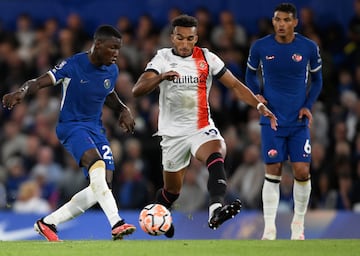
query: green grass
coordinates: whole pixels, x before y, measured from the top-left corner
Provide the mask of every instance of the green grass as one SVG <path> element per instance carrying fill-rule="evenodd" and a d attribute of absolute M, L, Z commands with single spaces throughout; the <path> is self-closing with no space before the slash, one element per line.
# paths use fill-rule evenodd
<path fill-rule="evenodd" d="M 67 241 L 56 243 L 50 243 L 46 241 L 6 241 L 0 242 L 0 256 L 64 256 L 68 255 L 81 256 L 110 256 L 114 255 L 119 256 L 202 256 L 209 256 L 213 255 L 220 256 L 288 256 L 296 255 L 307 256 L 319 256 L 323 255 L 330 256 L 360 256 L 360 240 L 343 240 L 316 240 L 296 241 L 284 240 L 270 241 L 248 240 L 143 240 L 129 240 L 117 241 L 85 240 Z"/>

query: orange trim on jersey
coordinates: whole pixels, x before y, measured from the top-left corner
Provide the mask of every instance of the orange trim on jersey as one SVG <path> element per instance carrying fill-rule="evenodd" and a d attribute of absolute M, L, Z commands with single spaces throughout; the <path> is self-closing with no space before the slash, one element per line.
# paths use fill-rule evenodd
<path fill-rule="evenodd" d="M 196 66 L 199 80 L 198 85 L 197 97 L 198 99 L 198 120 L 197 125 L 198 129 L 200 129 L 209 125 L 209 112 L 207 98 L 207 91 L 206 82 L 209 72 L 209 67 L 206 60 L 203 52 L 201 48 L 195 46 L 192 56 L 195 61 Z"/>

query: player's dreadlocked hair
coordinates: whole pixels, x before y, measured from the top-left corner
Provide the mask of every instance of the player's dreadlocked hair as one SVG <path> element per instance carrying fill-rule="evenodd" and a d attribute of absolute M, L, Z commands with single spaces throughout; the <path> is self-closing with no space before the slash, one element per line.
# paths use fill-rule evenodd
<path fill-rule="evenodd" d="M 279 11 L 289 13 L 291 13 L 295 19 L 297 16 L 297 10 L 295 6 L 291 3 L 282 3 L 277 6 L 276 7 L 274 11 L 275 12 Z"/>
<path fill-rule="evenodd" d="M 100 39 L 100 40 L 104 39 L 108 39 L 112 37 L 115 37 L 121 39 L 122 37 L 121 33 L 115 28 L 113 26 L 107 25 L 100 25 L 96 30 L 94 34 L 94 38 L 95 40 Z"/>
<path fill-rule="evenodd" d="M 195 17 L 184 14 L 183 15 L 177 16 L 177 17 L 173 19 L 172 24 L 172 28 L 173 30 L 176 26 L 185 27 L 197 27 L 197 25 L 198 23 L 196 18 Z"/>

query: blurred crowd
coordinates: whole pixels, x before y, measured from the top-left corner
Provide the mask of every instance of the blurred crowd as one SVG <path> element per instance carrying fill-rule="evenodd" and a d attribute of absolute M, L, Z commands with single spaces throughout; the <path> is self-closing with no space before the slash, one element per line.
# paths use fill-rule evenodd
<path fill-rule="evenodd" d="M 314 122 L 312 128 L 312 161 L 311 168 L 312 182 L 311 209 L 331 209 L 360 211 L 360 0 L 354 0 L 354 11 L 351 21 L 346 28 L 336 23 L 320 28 L 315 21 L 316 13 L 308 7 L 300 8 L 298 31 L 319 44 L 323 61 L 323 91 L 313 109 Z M 89 184 L 82 171 L 61 146 L 55 134 L 61 91 L 60 85 L 53 88 L 44 89 L 10 111 L 0 108 L 0 209 L 13 211 L 42 213 L 55 209 L 70 199 L 72 195 Z M 117 125 L 117 117 L 106 106 L 103 111 L 103 119 L 112 148 L 116 164 L 113 191 L 120 209 L 139 209 L 153 200 L 155 191 L 162 186 L 162 172 L 159 138 L 152 135 L 156 132 L 158 108 L 157 101 L 157 91 L 139 99 L 133 99 L 131 92 L 132 87 L 147 63 L 159 48 L 170 46 L 169 36 L 170 28 L 168 24 L 156 26 L 150 15 L 141 15 L 135 24 L 126 17 L 120 17 L 115 25 L 123 35 L 123 45 L 118 62 L 120 73 L 116 88 L 120 97 L 131 109 L 136 119 L 136 132 L 132 135 L 124 134 Z M 16 89 L 25 81 L 46 72 L 61 60 L 78 52 L 88 50 L 92 42 L 92 36 L 85 31 L 82 18 L 75 12 L 66 18 L 66 25 L 60 26 L 58 20 L 50 18 L 39 26 L 34 24 L 33 17 L 23 14 L 18 16 L 15 31 L 0 27 L 0 70 L 1 96 Z M 260 154 L 260 128 L 258 124 L 259 113 L 238 100 L 219 83 L 214 81 L 210 97 L 211 113 L 227 144 L 227 156 L 225 160 L 229 191 L 226 199 L 241 198 L 244 209 L 261 209 L 261 191 L 264 175 L 264 166 Z M 245 27 L 235 22 L 232 11 L 221 11 L 218 17 L 213 17 L 206 8 L 200 7 L 190 14 L 198 18 L 199 46 L 208 48 L 219 55 L 230 70 L 243 81 L 249 47 L 254 40 L 272 32 L 271 19 L 263 18 L 258 21 L 258 32 L 250 35 Z M 182 193 L 175 205 L 179 211 L 190 212 L 205 209 L 207 204 L 207 192 L 206 188 L 207 170 L 197 161 L 193 160 L 186 174 Z M 291 168 L 286 165 L 281 183 L 280 209 L 287 212 L 292 210 L 292 186 L 293 178 Z M 182 13 L 180 9 L 174 8 L 168 11 L 168 20 Z"/>

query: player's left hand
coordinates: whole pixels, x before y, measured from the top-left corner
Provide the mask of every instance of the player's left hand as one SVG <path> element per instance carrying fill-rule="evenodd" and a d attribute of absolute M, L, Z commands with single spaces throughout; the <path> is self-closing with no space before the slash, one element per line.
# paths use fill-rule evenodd
<path fill-rule="evenodd" d="M 120 113 L 119 120 L 119 125 L 125 132 L 132 133 L 134 132 L 135 125 L 135 121 L 130 110 L 129 109 L 125 109 Z"/>
<path fill-rule="evenodd" d="M 299 112 L 299 117 L 297 118 L 302 119 L 304 116 L 307 117 L 309 121 L 308 123 L 308 127 L 311 128 L 312 123 L 313 119 L 311 111 L 307 108 L 301 108 Z"/>

